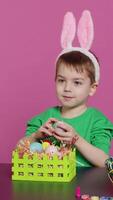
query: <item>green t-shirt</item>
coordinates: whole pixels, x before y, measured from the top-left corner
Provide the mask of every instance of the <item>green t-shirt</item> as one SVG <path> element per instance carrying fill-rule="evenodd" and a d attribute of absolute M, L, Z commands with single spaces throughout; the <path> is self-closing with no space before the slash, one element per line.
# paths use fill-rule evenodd
<path fill-rule="evenodd" d="M 55 118 L 65 122 L 71 125 L 81 137 L 82 137 L 88 142 L 96 147 L 103 150 L 105 153 L 109 154 L 110 147 L 111 143 L 111 139 L 113 138 L 113 125 L 100 111 L 95 108 L 93 108 L 89 107 L 84 113 L 79 116 L 70 119 L 66 118 L 63 118 L 60 111 L 61 107 L 52 107 L 54 108 L 50 108 L 38 115 L 33 118 L 27 123 L 26 136 L 30 136 L 31 134 L 35 132 L 50 118 Z M 77 151 L 77 166 L 86 166 L 84 167 L 92 166 L 92 164 L 88 161 L 81 155 L 79 151 Z"/>

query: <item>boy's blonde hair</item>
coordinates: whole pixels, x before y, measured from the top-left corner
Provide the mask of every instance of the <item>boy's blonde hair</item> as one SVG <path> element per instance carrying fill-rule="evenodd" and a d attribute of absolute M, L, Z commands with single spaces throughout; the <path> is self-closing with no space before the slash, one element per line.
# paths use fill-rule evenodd
<path fill-rule="evenodd" d="M 91 80 L 91 84 L 95 83 L 96 82 L 95 77 L 95 68 L 93 63 L 89 57 L 82 53 L 78 51 L 71 51 L 73 52 L 69 52 L 61 55 L 58 59 L 56 63 L 56 77 L 57 75 L 58 69 L 61 64 L 65 64 L 67 68 L 68 67 L 73 67 L 77 72 L 81 73 L 85 71 L 90 79 Z"/>

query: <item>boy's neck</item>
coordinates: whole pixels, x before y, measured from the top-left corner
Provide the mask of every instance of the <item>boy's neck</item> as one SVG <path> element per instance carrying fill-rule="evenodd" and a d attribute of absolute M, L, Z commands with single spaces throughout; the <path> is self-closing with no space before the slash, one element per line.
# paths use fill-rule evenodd
<path fill-rule="evenodd" d="M 73 118 L 78 116 L 85 112 L 87 110 L 87 106 L 85 105 L 81 105 L 81 106 L 73 108 L 69 108 L 63 107 L 61 109 L 61 113 L 62 117 L 67 118 Z"/>

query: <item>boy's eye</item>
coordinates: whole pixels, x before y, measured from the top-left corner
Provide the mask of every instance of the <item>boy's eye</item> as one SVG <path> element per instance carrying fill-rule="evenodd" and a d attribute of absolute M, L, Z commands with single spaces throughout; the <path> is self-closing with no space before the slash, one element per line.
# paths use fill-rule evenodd
<path fill-rule="evenodd" d="M 82 85 L 82 82 L 78 81 L 75 81 L 74 84 L 77 85 Z"/>
<path fill-rule="evenodd" d="M 64 81 L 64 79 L 57 79 L 58 82 L 63 83 Z"/>

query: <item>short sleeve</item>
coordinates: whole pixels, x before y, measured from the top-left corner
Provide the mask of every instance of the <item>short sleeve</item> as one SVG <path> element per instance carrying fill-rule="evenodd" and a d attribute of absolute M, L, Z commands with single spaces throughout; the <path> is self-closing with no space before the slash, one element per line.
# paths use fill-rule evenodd
<path fill-rule="evenodd" d="M 107 118 L 104 118 L 100 119 L 96 120 L 96 121 L 93 127 L 91 137 L 91 144 L 98 148 L 102 150 L 106 153 L 109 154 L 109 152 L 111 145 L 111 141 L 113 137 L 113 125 Z"/>

